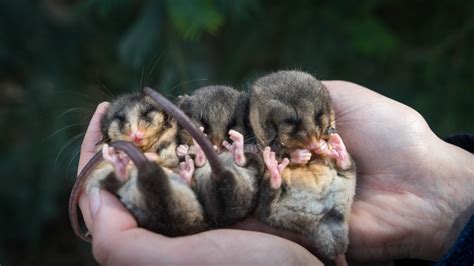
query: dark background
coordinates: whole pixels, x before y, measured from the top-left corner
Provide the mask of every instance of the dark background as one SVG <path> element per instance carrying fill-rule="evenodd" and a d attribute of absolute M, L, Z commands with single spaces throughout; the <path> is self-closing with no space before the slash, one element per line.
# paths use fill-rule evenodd
<path fill-rule="evenodd" d="M 204 85 L 222 83 L 244 90 L 252 80 L 270 71 L 296 68 L 310 72 L 322 79 L 341 79 L 356 82 L 413 107 L 425 117 L 436 134 L 442 137 L 452 132 L 474 132 L 474 1 L 399 1 L 395 0 L 327 1 L 274 1 L 178 0 L 156 1 L 95 0 L 83 1 L 61 0 L 14 1 L 0 0 L 0 265 L 73 265 L 94 264 L 88 244 L 84 244 L 72 234 L 67 216 L 67 200 L 76 172 L 79 148 L 85 128 L 96 105 L 122 92 L 140 89 L 144 85 L 152 86 L 171 96 L 190 91 Z"/>

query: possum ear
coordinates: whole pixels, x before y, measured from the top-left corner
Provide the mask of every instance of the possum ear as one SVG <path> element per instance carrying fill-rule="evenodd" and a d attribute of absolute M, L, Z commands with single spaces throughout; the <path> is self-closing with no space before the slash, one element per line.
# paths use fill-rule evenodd
<path fill-rule="evenodd" d="M 186 105 L 188 103 L 190 96 L 186 94 L 184 95 L 179 95 L 176 102 L 176 105 L 181 108 L 181 106 Z"/>

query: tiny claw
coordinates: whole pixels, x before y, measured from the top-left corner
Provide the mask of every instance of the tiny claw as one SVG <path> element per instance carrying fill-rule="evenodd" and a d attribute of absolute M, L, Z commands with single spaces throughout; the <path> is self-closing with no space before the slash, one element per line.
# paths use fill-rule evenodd
<path fill-rule="evenodd" d="M 203 150 L 201 148 L 193 138 L 193 142 L 195 143 L 196 154 L 195 161 L 195 165 L 198 167 L 203 167 L 206 162 L 206 157 Z"/>
<path fill-rule="evenodd" d="M 233 148 L 232 144 L 231 144 L 228 142 L 224 140 L 222 144 L 229 152 L 232 152 Z M 218 147 L 214 145 L 213 147 L 217 148 Z"/>
<path fill-rule="evenodd" d="M 290 158 L 292 163 L 297 164 L 305 164 L 310 160 L 312 155 L 310 151 L 306 149 L 298 149 L 290 153 Z"/>
<path fill-rule="evenodd" d="M 192 177 L 195 169 L 193 160 L 191 159 L 189 155 L 186 155 L 185 158 L 185 162 L 181 162 L 180 165 L 180 169 L 179 174 L 180 176 L 188 185 L 191 184 Z"/>
<path fill-rule="evenodd" d="M 282 172 L 289 162 L 288 158 L 284 159 L 281 164 L 278 164 L 278 161 L 276 161 L 275 156 L 275 152 L 272 152 L 270 148 L 266 147 L 263 152 L 264 162 L 267 168 L 270 173 L 270 184 L 272 188 L 273 189 L 277 189 L 281 187 L 282 180 L 281 175 Z"/>
<path fill-rule="evenodd" d="M 129 158 L 125 155 L 118 153 L 116 153 L 114 148 L 110 147 L 106 144 L 104 144 L 102 148 L 102 153 L 104 160 L 112 164 L 116 178 L 120 180 L 121 181 L 126 181 L 128 177 L 128 173 L 127 166 L 129 162 Z"/>
<path fill-rule="evenodd" d="M 178 157 L 183 157 L 189 153 L 189 146 L 184 144 L 179 145 L 176 149 L 176 153 Z"/>

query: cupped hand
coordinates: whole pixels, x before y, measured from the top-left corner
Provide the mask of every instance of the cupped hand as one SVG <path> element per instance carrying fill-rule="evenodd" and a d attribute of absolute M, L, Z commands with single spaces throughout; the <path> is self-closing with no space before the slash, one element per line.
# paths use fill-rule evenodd
<path fill-rule="evenodd" d="M 398 258 L 417 258 L 431 260 L 439 259 L 453 243 L 463 226 L 474 211 L 474 156 L 466 151 L 442 141 L 433 133 L 421 115 L 411 108 L 353 83 L 338 81 L 326 81 L 336 113 L 337 129 L 356 163 L 358 172 L 355 198 L 350 219 L 350 246 L 348 252 L 350 258 L 358 260 L 384 260 Z"/>
<path fill-rule="evenodd" d="M 89 196 L 82 194 L 79 203 L 86 225 L 93 237 L 92 245 L 94 258 L 101 264 L 110 265 L 252 265 L 323 265 L 303 247 L 283 238 L 264 233 L 229 229 L 214 230 L 184 237 L 169 238 L 138 227 L 135 219 L 116 197 L 106 191 L 92 190 Z M 95 144 L 101 139 L 99 128 L 100 119 L 107 109 L 108 103 L 102 103 L 98 107 L 90 123 L 82 145 L 78 171 L 82 169 L 86 163 L 96 152 Z"/>

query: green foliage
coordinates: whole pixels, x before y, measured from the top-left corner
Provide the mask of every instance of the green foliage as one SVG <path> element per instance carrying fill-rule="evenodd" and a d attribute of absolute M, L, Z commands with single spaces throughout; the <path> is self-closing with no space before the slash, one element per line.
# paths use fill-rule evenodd
<path fill-rule="evenodd" d="M 204 32 L 211 33 L 215 33 L 223 22 L 223 18 L 214 5 L 213 1 L 209 0 L 196 0 L 192 1 L 182 0 L 166 0 L 165 2 L 167 12 L 170 19 L 177 31 L 186 39 L 195 39 Z"/>
<path fill-rule="evenodd" d="M 145 85 L 154 86 L 171 97 L 209 84 L 224 83 L 243 90 L 256 77 L 273 70 L 297 68 L 311 72 L 322 79 L 344 79 L 359 83 L 413 107 L 423 115 L 436 133 L 441 136 L 458 131 L 474 132 L 474 78 L 472 74 L 474 58 L 474 1 L 401 1 L 395 0 L 350 2 L 341 0 L 327 1 L 212 0 L 138 1 L 121 0 L 53 1 L 19 1 L 0 1 L 0 129 L 0 170 L 2 174 L 0 189 L 0 264 L 69 264 L 74 256 L 77 265 L 91 263 L 90 250 L 73 236 L 67 220 L 67 198 L 74 179 L 82 134 L 97 104 L 122 92 L 139 89 Z"/>

